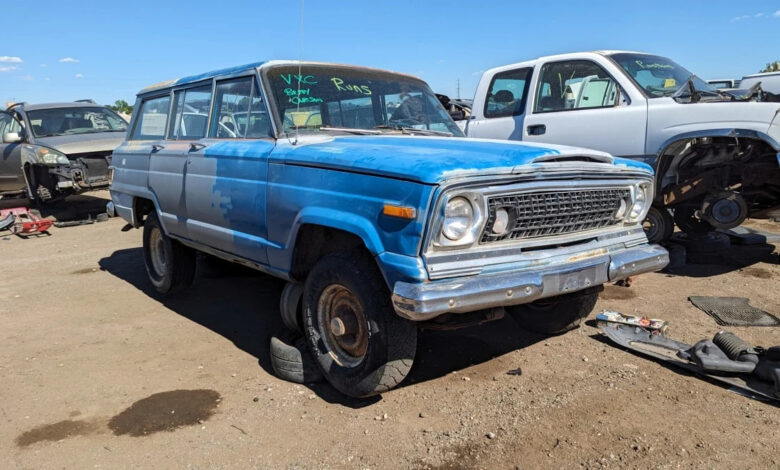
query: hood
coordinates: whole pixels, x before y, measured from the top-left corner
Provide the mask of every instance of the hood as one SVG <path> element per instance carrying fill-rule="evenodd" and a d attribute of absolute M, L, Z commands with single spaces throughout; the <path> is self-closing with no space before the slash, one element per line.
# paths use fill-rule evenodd
<path fill-rule="evenodd" d="M 650 166 L 635 161 L 615 158 L 603 152 L 574 147 L 525 143 L 495 140 L 445 137 L 401 136 L 317 136 L 301 136 L 297 145 L 293 145 L 286 139 L 279 139 L 271 158 L 284 163 L 323 167 L 378 175 L 432 184 L 453 178 L 476 175 L 509 174 L 525 169 L 530 165 L 543 165 L 563 161 L 570 157 L 584 157 L 572 164 L 583 169 L 590 165 L 605 170 L 604 166 L 629 168 L 651 172 Z"/>
<path fill-rule="evenodd" d="M 648 101 L 648 142 L 647 153 L 656 154 L 666 142 L 682 134 L 710 131 L 718 131 L 712 135 L 727 135 L 733 130 L 745 130 L 772 136 L 772 140 L 779 141 L 777 131 L 770 126 L 780 111 L 780 104 L 768 102 L 705 102 L 680 104 L 671 98 L 657 98 Z"/>
<path fill-rule="evenodd" d="M 35 138 L 35 144 L 49 147 L 68 155 L 84 153 L 112 151 L 118 147 L 125 139 L 125 132 L 99 132 L 101 133 L 80 134 L 43 137 L 39 138 Z"/>

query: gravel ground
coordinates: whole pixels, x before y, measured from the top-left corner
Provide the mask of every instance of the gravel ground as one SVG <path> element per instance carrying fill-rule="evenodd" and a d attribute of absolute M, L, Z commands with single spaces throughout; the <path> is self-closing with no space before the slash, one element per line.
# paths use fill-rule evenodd
<path fill-rule="evenodd" d="M 522 331 L 510 318 L 454 332 L 422 332 L 413 372 L 401 388 L 369 400 L 346 399 L 326 384 L 303 386 L 284 382 L 272 376 L 267 347 L 270 335 L 279 329 L 278 304 L 282 282 L 240 269 L 226 271 L 202 262 L 193 288 L 179 296 L 161 297 L 151 290 L 142 265 L 140 230 L 121 231 L 124 221 L 113 219 L 92 225 L 51 230 L 51 236 L 25 240 L 6 234 L 0 236 L 0 459 L 3 468 L 561 468 L 780 468 L 780 407 L 738 395 L 730 390 L 605 344 L 590 324 L 562 336 L 548 338 Z M 689 265 L 674 273 L 641 275 L 630 288 L 607 286 L 591 318 L 603 308 L 670 320 L 672 338 L 691 343 L 712 335 L 720 329 L 712 319 L 688 303 L 689 295 L 728 295 L 748 297 L 753 305 L 779 315 L 779 258 L 775 247 L 737 248 L 708 265 Z M 780 328 L 731 328 L 753 344 L 780 345 Z M 85 196 L 77 204 L 99 207 L 106 201 Z M 776 225 L 763 222 L 752 226 L 779 231 Z"/>

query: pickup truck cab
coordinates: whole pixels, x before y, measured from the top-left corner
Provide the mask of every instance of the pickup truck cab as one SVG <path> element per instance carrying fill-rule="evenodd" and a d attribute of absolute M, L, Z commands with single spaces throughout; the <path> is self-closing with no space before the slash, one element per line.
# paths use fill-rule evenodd
<path fill-rule="evenodd" d="M 251 267 L 288 281 L 280 308 L 285 324 L 300 329 L 325 378 L 343 393 L 363 397 L 393 388 L 406 376 L 414 359 L 418 324 L 437 322 L 477 323 L 509 312 L 530 328 L 555 334 L 577 326 L 593 307 L 601 284 L 666 266 L 669 254 L 662 248 L 648 243 L 640 223 L 652 201 L 652 171 L 646 164 L 570 147 L 465 139 L 425 82 L 407 75 L 359 67 L 308 62 L 272 61 L 206 73 L 154 85 L 139 92 L 126 141 L 113 153 L 111 196 L 117 213 L 135 227 L 143 227 L 144 258 L 150 281 L 162 293 L 183 289 L 193 282 L 198 251 Z"/>
<path fill-rule="evenodd" d="M 551 56 L 495 68 L 484 73 L 475 92 L 471 117 L 465 125 L 468 137 L 503 139 L 582 146 L 647 163 L 655 168 L 655 202 L 644 224 L 651 242 L 658 242 L 670 236 L 676 223 L 684 232 L 697 233 L 738 226 L 747 217 L 780 217 L 780 169 L 778 157 L 780 150 L 780 106 L 776 103 L 748 101 L 714 89 L 679 65 L 667 58 L 638 52 L 596 51 Z"/>

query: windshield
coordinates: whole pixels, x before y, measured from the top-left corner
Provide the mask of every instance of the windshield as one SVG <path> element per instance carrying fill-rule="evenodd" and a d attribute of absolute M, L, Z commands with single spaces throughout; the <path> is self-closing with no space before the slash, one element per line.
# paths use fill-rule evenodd
<path fill-rule="evenodd" d="M 685 85 L 692 73 L 669 59 L 663 57 L 644 54 L 619 53 L 609 56 L 626 71 L 639 86 L 643 88 L 649 97 L 653 98 L 673 95 L 680 87 Z M 702 79 L 694 76 L 693 80 L 696 91 L 713 92 L 716 91 Z"/>
<path fill-rule="evenodd" d="M 64 108 L 56 108 L 27 111 L 27 117 L 30 122 L 34 136 L 40 137 L 105 132 L 125 132 L 128 124 L 118 115 L 109 109 L 101 107 L 66 107 Z"/>
<path fill-rule="evenodd" d="M 304 64 L 299 74 L 299 65 L 280 66 L 270 69 L 267 74 L 284 132 L 290 132 L 296 129 L 300 132 L 317 132 L 322 128 L 342 128 L 368 130 L 393 128 L 444 132 L 457 136 L 464 136 L 429 87 L 423 82 L 410 77 L 384 72 L 356 68 Z"/>

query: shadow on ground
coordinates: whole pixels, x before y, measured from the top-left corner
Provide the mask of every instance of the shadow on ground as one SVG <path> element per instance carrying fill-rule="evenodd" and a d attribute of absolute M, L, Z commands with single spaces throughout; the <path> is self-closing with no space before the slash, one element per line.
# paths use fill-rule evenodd
<path fill-rule="evenodd" d="M 38 210 L 43 218 L 50 218 L 60 222 L 86 219 L 89 215 L 93 220 L 97 214 L 106 213 L 106 205 L 109 199 L 88 194 L 81 195 L 73 195 L 57 201 L 45 204 L 35 204 L 27 198 L 9 199 L 0 201 L 0 209 L 16 207 L 26 207 Z"/>
<path fill-rule="evenodd" d="M 271 336 L 282 328 L 278 302 L 285 282 L 240 266 L 199 259 L 197 276 L 193 287 L 177 295 L 163 296 L 157 293 L 149 283 L 143 262 L 141 247 L 117 251 L 99 261 L 100 268 L 127 282 L 160 302 L 172 311 L 213 331 L 232 341 L 236 347 L 256 357 L 263 370 L 273 375 L 268 348 Z M 496 357 L 537 342 L 544 337 L 520 329 L 509 317 L 483 325 L 454 331 L 421 331 L 418 340 L 418 349 L 414 367 L 402 386 L 436 379 L 453 371 L 488 361 Z M 326 401 L 358 409 L 376 402 L 380 397 L 360 400 L 346 397 L 326 383 L 306 385 L 315 393 Z"/>
<path fill-rule="evenodd" d="M 689 254 L 687 261 L 682 266 L 674 267 L 667 267 L 663 272 L 671 276 L 690 277 L 698 278 L 715 276 L 744 269 L 759 263 L 780 264 L 780 253 L 775 252 L 775 245 L 761 243 L 753 245 L 740 245 L 732 244 L 730 249 L 717 253 L 697 254 Z M 674 256 L 673 251 L 670 256 Z"/>

